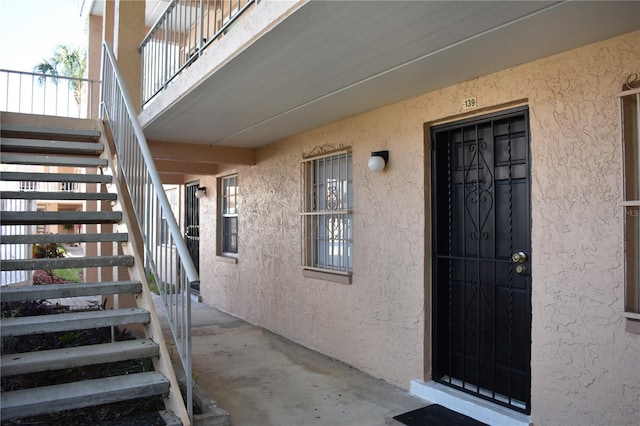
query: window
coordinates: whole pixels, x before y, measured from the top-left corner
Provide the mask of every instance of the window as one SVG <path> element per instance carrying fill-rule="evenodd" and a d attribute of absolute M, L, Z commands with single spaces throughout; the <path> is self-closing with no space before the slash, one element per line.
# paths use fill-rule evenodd
<path fill-rule="evenodd" d="M 238 253 L 238 175 L 221 178 L 220 191 L 219 190 L 220 198 L 219 202 L 220 210 L 220 241 L 221 251 L 224 256 L 230 254 L 234 255 Z"/>
<path fill-rule="evenodd" d="M 352 154 L 349 150 L 309 159 L 302 162 L 302 177 L 304 193 L 302 199 L 303 245 L 302 261 L 304 268 L 308 270 L 347 275 L 352 273 L 353 247 L 352 222 L 353 196 L 352 187 Z"/>
<path fill-rule="evenodd" d="M 639 133 L 640 111 L 639 107 L 640 101 L 640 88 L 621 93 L 621 99 L 622 139 L 623 143 L 624 179 L 623 196 L 625 235 L 625 308 L 626 316 L 636 319 L 640 319 L 640 152 Z"/>

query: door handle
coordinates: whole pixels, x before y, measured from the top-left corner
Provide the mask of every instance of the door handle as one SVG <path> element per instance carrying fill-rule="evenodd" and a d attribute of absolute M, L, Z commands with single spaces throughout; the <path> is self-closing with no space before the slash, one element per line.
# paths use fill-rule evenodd
<path fill-rule="evenodd" d="M 516 252 L 512 254 L 512 261 L 515 263 L 524 263 L 527 259 L 527 254 L 521 251 L 520 252 Z"/>

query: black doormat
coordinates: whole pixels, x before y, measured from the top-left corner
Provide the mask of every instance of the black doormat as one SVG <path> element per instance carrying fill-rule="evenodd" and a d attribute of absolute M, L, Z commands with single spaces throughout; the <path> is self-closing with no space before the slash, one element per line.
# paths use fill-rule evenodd
<path fill-rule="evenodd" d="M 487 425 L 472 418 L 446 408 L 437 404 L 433 404 L 428 406 L 393 417 L 396 420 L 408 426 L 487 426 Z"/>

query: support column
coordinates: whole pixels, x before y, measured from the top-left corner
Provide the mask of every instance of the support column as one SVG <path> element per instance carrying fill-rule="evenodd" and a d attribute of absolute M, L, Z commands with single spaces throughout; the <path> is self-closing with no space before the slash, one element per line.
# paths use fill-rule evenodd
<path fill-rule="evenodd" d="M 139 43 L 143 40 L 146 31 L 145 24 L 145 2 L 137 0 L 116 0 L 116 6 L 114 24 L 114 52 L 121 72 L 137 113 L 139 113 L 141 108 L 141 56 L 138 50 Z"/>
<path fill-rule="evenodd" d="M 99 81 L 101 78 L 100 74 L 101 66 L 101 45 L 103 33 L 103 17 L 95 15 L 90 15 L 88 20 L 89 34 L 89 39 L 87 53 L 87 60 L 88 76 L 89 80 Z M 91 96 L 89 99 L 90 105 L 90 118 L 97 119 L 99 115 L 100 86 L 96 85 L 87 89 Z M 98 272 L 96 268 L 84 268 L 84 278 L 86 282 L 99 282 Z M 82 243 L 85 249 L 86 256 L 94 257 L 98 255 L 98 243 Z M 98 211 L 98 201 L 86 201 L 85 207 L 85 211 Z M 89 234 L 98 232 L 98 226 L 95 224 L 88 224 L 83 227 L 83 232 Z M 99 189 L 97 184 L 86 184 L 86 192 L 97 192 Z M 87 168 L 86 174 L 97 174 L 97 168 Z"/>
<path fill-rule="evenodd" d="M 102 36 L 102 40 L 108 42 L 113 49 L 114 43 L 114 26 L 115 4 L 115 0 L 105 0 L 104 3 L 103 15 Z"/>
<path fill-rule="evenodd" d="M 98 82 L 101 78 L 100 74 L 101 68 L 101 48 L 103 32 L 103 18 L 95 15 L 90 15 L 88 20 L 89 36 L 87 55 L 87 59 L 88 79 Z M 100 86 L 97 84 L 88 88 L 88 92 L 91 96 L 90 100 L 90 114 L 88 118 L 97 119 L 99 115 Z"/>

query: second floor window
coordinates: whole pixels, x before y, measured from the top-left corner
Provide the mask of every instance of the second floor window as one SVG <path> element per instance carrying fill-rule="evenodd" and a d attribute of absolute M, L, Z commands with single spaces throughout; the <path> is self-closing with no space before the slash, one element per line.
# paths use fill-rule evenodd
<path fill-rule="evenodd" d="M 234 175 L 222 178 L 219 192 L 220 196 L 219 204 L 220 208 L 220 244 L 222 254 L 238 254 L 238 176 Z"/>

